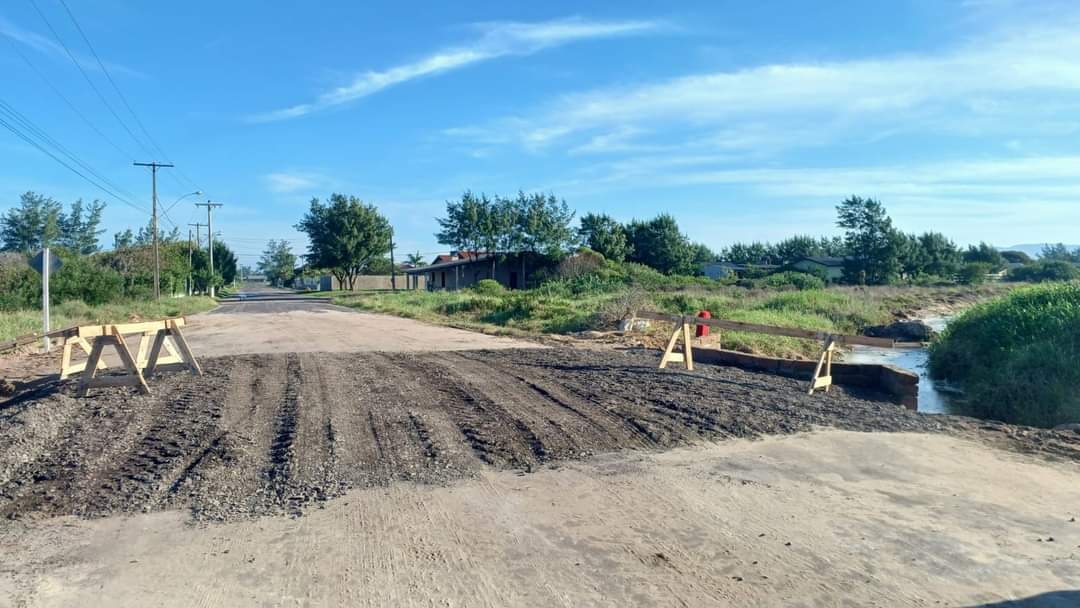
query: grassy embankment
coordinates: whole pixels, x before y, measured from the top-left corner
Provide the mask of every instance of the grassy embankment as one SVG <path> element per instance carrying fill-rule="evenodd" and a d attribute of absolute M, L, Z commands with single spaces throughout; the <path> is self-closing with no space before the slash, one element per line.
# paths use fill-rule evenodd
<path fill-rule="evenodd" d="M 946 378 L 961 385 L 967 395 L 959 413 L 1013 423 L 1049 427 L 1060 424 L 1080 422 L 1080 281 L 1066 284 L 1044 285 L 1017 290 L 1006 297 L 974 307 L 954 320 L 931 348 L 930 369 L 935 376 Z"/>
<path fill-rule="evenodd" d="M 894 312 L 915 310 L 933 303 L 982 298 L 1003 289 L 999 286 L 943 288 L 837 288 L 796 291 L 756 290 L 720 284 L 703 279 L 673 280 L 668 284 L 641 285 L 635 282 L 595 280 L 587 276 L 569 280 L 554 280 L 532 290 L 508 291 L 498 289 L 445 292 L 408 291 L 398 292 L 332 292 L 336 304 L 487 332 L 526 335 L 571 333 L 587 330 L 611 330 L 631 310 L 653 310 L 690 315 L 708 309 L 715 318 L 844 333 L 858 333 L 868 325 L 887 323 L 895 318 Z M 821 345 L 809 341 L 758 334 L 723 332 L 723 348 L 788 357 L 814 356 Z M 656 327 L 656 334 L 669 330 Z"/>
<path fill-rule="evenodd" d="M 116 323 L 133 322 L 192 314 L 208 310 L 217 305 L 213 299 L 201 296 L 180 298 L 167 298 L 158 303 L 151 300 L 143 300 L 121 303 L 114 303 L 90 306 L 80 301 L 67 301 L 50 307 L 50 323 L 52 328 L 58 329 L 74 325 L 101 323 Z M 42 316 L 40 309 L 21 310 L 0 312 L 0 342 L 11 340 L 20 336 L 41 331 Z"/>

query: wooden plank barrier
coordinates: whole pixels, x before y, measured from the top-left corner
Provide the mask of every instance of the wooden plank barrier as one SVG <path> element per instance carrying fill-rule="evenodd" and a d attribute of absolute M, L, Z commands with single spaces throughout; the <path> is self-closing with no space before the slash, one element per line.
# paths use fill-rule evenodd
<path fill-rule="evenodd" d="M 890 339 L 838 334 L 820 331 L 757 324 L 685 315 L 675 315 L 651 312 L 638 312 L 635 318 L 674 323 L 675 327 L 660 362 L 659 369 L 665 369 L 670 362 L 684 363 L 687 370 L 693 371 L 692 328 L 697 325 L 704 325 L 716 329 L 766 334 L 819 341 L 822 345 L 822 350 L 808 388 L 809 395 L 820 388 L 827 392 L 832 384 L 832 369 L 833 355 L 837 346 L 844 345 L 861 345 L 892 348 L 897 344 Z M 681 338 L 683 344 L 681 352 L 674 352 Z"/>
<path fill-rule="evenodd" d="M 105 386 L 135 386 L 140 393 L 149 394 L 149 389 L 144 378 L 157 372 L 187 369 L 194 375 L 201 376 L 202 370 L 186 342 L 181 329 L 185 323 L 184 317 L 157 321 L 126 324 L 110 324 L 77 327 L 66 337 L 61 362 L 60 378 L 64 379 L 73 374 L 81 372 L 77 396 L 86 396 L 90 388 Z M 106 346 L 112 346 L 119 356 L 125 374 L 121 375 L 98 377 L 96 373 L 108 367 L 101 357 Z M 138 354 L 133 356 L 124 338 L 124 334 L 142 334 Z M 71 355 L 75 345 L 87 352 L 88 356 L 85 362 L 71 363 Z"/>

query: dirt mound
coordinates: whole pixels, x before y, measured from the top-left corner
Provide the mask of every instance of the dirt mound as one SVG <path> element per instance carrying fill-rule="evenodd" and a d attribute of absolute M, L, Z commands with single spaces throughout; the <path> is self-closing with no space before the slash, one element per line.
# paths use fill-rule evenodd
<path fill-rule="evenodd" d="M 439 484 L 490 468 L 528 470 L 545 464 L 618 449 L 654 449 L 697 441 L 803 431 L 818 425 L 865 431 L 941 431 L 1004 439 L 1014 448 L 1078 457 L 1080 435 L 980 423 L 968 419 L 915 414 L 867 394 L 838 390 L 808 397 L 798 381 L 722 367 L 700 366 L 699 371 L 656 370 L 656 353 L 627 354 L 570 349 L 531 349 L 417 354 L 394 353 L 250 355 L 206 360 L 204 378 L 173 374 L 152 379 L 153 396 L 134 395 L 122 389 L 101 389 L 88 399 L 74 399 L 71 383 L 0 405 L 0 517 L 71 514 L 87 516 L 187 507 L 199 519 L 223 519 L 275 513 L 299 513 L 305 505 L 338 495 L 349 488 L 385 485 L 397 479 Z"/>

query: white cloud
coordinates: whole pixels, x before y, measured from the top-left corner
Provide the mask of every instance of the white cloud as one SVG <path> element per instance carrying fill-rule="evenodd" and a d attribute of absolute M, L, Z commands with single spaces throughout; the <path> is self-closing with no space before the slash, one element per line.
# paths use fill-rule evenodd
<path fill-rule="evenodd" d="M 440 50 L 417 61 L 396 66 L 380 71 L 366 71 L 358 74 L 349 83 L 325 92 L 312 101 L 253 116 L 252 121 L 263 122 L 290 119 L 357 100 L 385 89 L 414 79 L 459 69 L 469 65 L 509 55 L 527 55 L 548 48 L 582 40 L 639 34 L 659 29 L 663 25 L 653 21 L 622 21 L 600 22 L 576 18 L 536 23 L 500 22 L 477 24 L 473 27 L 481 33 L 479 39 L 468 45 Z"/>
<path fill-rule="evenodd" d="M 63 61 L 71 61 L 70 57 L 61 45 L 44 36 L 20 27 L 0 15 L 0 35 L 41 53 Z M 73 50 L 72 55 L 79 66 L 86 70 L 100 71 L 100 67 L 96 61 Z M 118 64 L 102 61 L 111 73 L 120 73 L 138 76 L 143 76 L 137 70 Z"/>
<path fill-rule="evenodd" d="M 270 191 L 282 194 L 294 193 L 308 191 L 326 186 L 330 180 L 323 174 L 307 172 L 274 172 L 263 176 L 264 181 Z"/>
<path fill-rule="evenodd" d="M 576 151 L 605 151 L 605 138 L 616 138 L 623 147 L 632 143 L 619 134 L 630 132 L 670 134 L 680 128 L 690 130 L 729 128 L 748 122 L 774 124 L 773 133 L 760 135 L 774 139 L 792 126 L 832 121 L 837 133 L 902 125 L 906 129 L 924 127 L 948 131 L 954 117 L 962 117 L 956 128 L 971 132 L 1032 129 L 1031 122 L 1010 120 L 1018 115 L 1033 115 L 1041 104 L 1060 104 L 1064 99 L 1074 113 L 1080 99 L 1080 39 L 1069 18 L 1059 25 L 1027 28 L 978 40 L 944 52 L 827 62 L 777 63 L 729 71 L 693 74 L 649 83 L 570 94 L 527 115 L 507 117 L 489 124 L 458 128 L 448 133 L 469 136 L 492 132 L 530 149 L 564 143 Z M 1062 122 L 1049 112 L 1037 122 Z M 1043 125 L 1048 130 L 1059 129 L 1061 124 Z"/>

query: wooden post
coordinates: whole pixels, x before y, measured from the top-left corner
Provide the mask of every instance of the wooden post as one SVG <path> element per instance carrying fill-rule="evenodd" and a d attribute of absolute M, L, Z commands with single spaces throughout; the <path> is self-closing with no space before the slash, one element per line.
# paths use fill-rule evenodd
<path fill-rule="evenodd" d="M 687 370 L 693 371 L 693 362 L 691 325 L 683 319 L 681 325 L 677 324 L 668 343 L 660 363 L 659 369 L 665 369 L 670 362 L 682 362 L 686 364 Z M 673 352 L 681 336 L 684 344 L 683 352 L 679 353 Z"/>
<path fill-rule="evenodd" d="M 816 389 L 824 387 L 827 393 L 832 382 L 831 369 L 832 357 L 835 346 L 835 341 L 831 335 L 825 338 L 822 351 L 809 385 L 808 394 L 812 395 Z M 826 375 L 822 375 L 823 368 L 826 372 Z"/>
<path fill-rule="evenodd" d="M 684 349 L 684 357 L 687 370 L 693 371 L 694 367 L 692 348 L 692 333 L 691 324 L 684 322 L 682 326 Z"/>
<path fill-rule="evenodd" d="M 71 364 L 71 358 L 74 350 L 74 346 L 78 346 L 89 356 L 92 351 L 92 346 L 86 339 L 80 336 L 69 336 L 65 338 L 63 349 L 63 353 L 61 361 L 60 378 L 62 380 L 67 378 L 73 374 L 80 372 L 84 370 L 87 362 Z M 100 359 L 97 364 L 97 369 L 107 369 L 107 364 Z"/>

